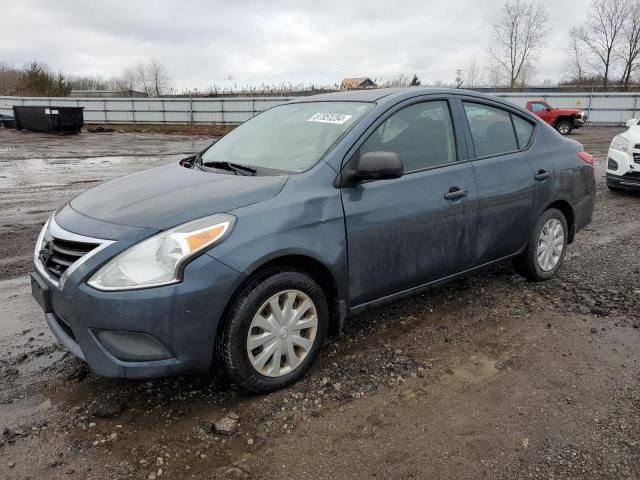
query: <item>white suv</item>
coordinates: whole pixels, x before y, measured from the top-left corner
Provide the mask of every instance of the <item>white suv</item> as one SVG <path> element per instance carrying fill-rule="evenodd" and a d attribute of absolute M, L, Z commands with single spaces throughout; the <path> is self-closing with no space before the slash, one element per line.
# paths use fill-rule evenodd
<path fill-rule="evenodd" d="M 635 189 L 640 190 L 640 129 L 639 120 L 634 118 L 626 122 L 628 130 L 614 137 L 609 148 L 606 171 L 607 187 L 612 190 L 626 190 Z"/>

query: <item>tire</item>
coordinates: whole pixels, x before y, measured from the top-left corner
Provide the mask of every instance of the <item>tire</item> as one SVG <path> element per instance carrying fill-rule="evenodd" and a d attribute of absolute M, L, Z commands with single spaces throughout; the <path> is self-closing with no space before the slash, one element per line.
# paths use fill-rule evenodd
<path fill-rule="evenodd" d="M 249 282 L 237 297 L 230 311 L 222 334 L 218 340 L 218 351 L 224 364 L 225 370 L 230 379 L 245 389 L 255 393 L 266 393 L 289 386 L 303 376 L 316 359 L 326 338 L 329 324 L 329 311 L 326 297 L 322 289 L 314 279 L 305 273 L 291 269 L 273 269 L 264 272 Z M 249 351 L 249 341 L 258 346 Z M 301 313 L 301 319 L 295 320 L 296 312 Z M 276 362 L 277 351 L 282 355 Z M 309 328 L 296 328 L 304 325 Z M 296 321 L 292 326 L 289 321 Z M 285 317 L 289 320 L 280 320 Z"/>
<path fill-rule="evenodd" d="M 567 222 L 563 213 L 559 209 L 552 208 L 545 211 L 538 220 L 534 228 L 527 247 L 523 253 L 513 261 L 514 267 L 517 273 L 532 281 L 544 281 L 553 277 L 562 265 L 566 253 L 569 231 Z M 560 226 L 562 230 L 562 239 L 561 243 L 562 249 L 559 255 L 551 254 L 546 256 L 543 252 L 542 259 L 539 259 L 539 242 L 543 241 L 541 237 L 546 226 L 547 228 L 546 233 L 553 233 L 555 227 Z M 553 238 L 556 243 L 560 238 L 552 236 L 546 238 Z M 545 264 L 545 259 L 549 259 L 549 263 Z M 557 249 L 551 249 L 555 254 Z M 557 248 L 561 245 L 557 243 Z"/>
<path fill-rule="evenodd" d="M 570 122 L 566 120 L 562 120 L 557 123 L 555 127 L 558 132 L 563 135 L 570 135 L 573 129 L 573 125 Z"/>

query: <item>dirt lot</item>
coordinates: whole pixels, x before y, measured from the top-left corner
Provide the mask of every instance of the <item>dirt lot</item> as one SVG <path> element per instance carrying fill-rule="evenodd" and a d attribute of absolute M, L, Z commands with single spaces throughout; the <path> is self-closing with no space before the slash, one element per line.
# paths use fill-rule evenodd
<path fill-rule="evenodd" d="M 609 193 L 603 183 L 603 166 L 608 142 L 621 129 L 588 127 L 573 135 L 597 156 L 598 194 L 594 221 L 572 244 L 558 279 L 534 285 L 513 274 L 508 264 L 348 320 L 343 336 L 331 338 L 309 376 L 291 388 L 268 396 L 249 396 L 215 374 L 145 382 L 98 379 L 80 362 L 56 346 L 29 291 L 27 277 L 34 240 L 47 213 L 81 191 L 109 178 L 174 160 L 207 144 L 207 137 L 124 133 L 53 137 L 0 130 L 0 410 L 0 478 L 97 478 L 267 478 L 409 478 L 442 479 L 478 478 L 603 479 L 640 479 L 640 195 Z M 231 412 L 239 416 L 239 432 L 231 437 L 211 432 L 212 424 Z"/>

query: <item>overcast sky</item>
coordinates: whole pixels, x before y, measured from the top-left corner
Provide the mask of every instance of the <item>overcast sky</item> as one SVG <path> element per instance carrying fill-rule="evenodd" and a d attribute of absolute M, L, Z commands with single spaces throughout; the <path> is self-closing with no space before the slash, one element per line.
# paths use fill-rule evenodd
<path fill-rule="evenodd" d="M 366 76 L 386 79 L 401 73 L 416 74 L 426 82 L 452 82 L 457 68 L 464 69 L 473 56 L 484 57 L 491 42 L 491 27 L 504 2 L 498 0 L 370 0 L 355 2 L 344 0 L 271 0 L 267 1 L 171 0 L 88 1 L 84 0 L 20 0 L 1 2 L 0 60 L 19 67 L 34 58 L 68 74 L 95 75 L 107 78 L 117 76 L 127 67 L 153 57 L 167 66 L 173 87 L 206 89 L 212 85 L 278 83 L 335 83 L 348 76 Z M 535 75 L 536 81 L 557 80 L 564 74 L 565 53 L 569 27 L 584 22 L 588 0 L 539 0 L 549 11 L 551 33 Z"/>

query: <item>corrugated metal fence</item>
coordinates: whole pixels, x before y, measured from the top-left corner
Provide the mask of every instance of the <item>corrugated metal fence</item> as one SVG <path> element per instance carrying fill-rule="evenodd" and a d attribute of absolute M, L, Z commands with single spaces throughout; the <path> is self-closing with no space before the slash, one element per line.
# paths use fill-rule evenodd
<path fill-rule="evenodd" d="M 271 107 L 289 100 L 291 98 L 275 97 L 204 98 L 88 98 L 53 97 L 0 97 L 0 114 L 13 115 L 12 109 L 13 105 L 38 106 L 73 106 L 84 107 L 84 120 L 88 123 L 125 123 L 188 124 L 238 124 Z"/>
<path fill-rule="evenodd" d="M 0 97 L 0 114 L 12 115 L 12 105 L 83 106 L 85 122 L 90 123 L 225 124 L 240 124 L 263 110 L 293 99 L 288 97 L 193 98 L 80 98 Z M 496 95 L 523 106 L 527 100 L 544 99 L 554 107 L 563 108 L 578 108 L 587 112 L 590 124 L 623 124 L 629 119 L 640 115 L 640 93 L 548 93 L 544 94 L 526 93 L 501 93 Z"/>

